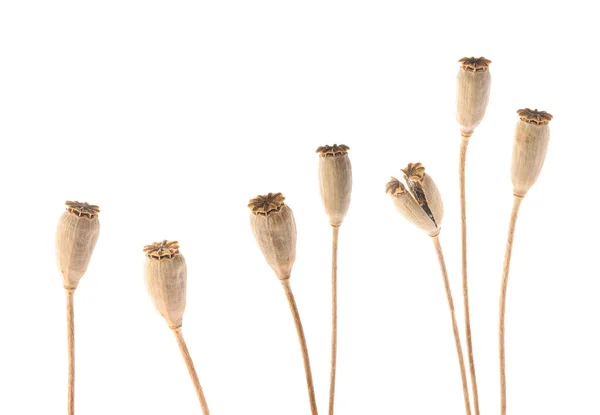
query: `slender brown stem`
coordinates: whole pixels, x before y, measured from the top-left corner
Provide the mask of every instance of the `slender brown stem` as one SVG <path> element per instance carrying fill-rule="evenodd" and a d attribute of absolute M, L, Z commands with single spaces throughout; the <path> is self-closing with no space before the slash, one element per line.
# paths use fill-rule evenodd
<path fill-rule="evenodd" d="M 311 411 L 312 415 L 318 415 L 311 368 L 306 340 L 300 317 L 290 283 L 289 278 L 280 280 L 284 290 L 292 314 L 300 344 L 308 390 Z"/>
<path fill-rule="evenodd" d="M 467 230 L 466 207 L 466 195 L 465 176 L 466 156 L 469 139 L 473 132 L 463 132 L 460 149 L 459 168 L 460 194 L 461 221 L 462 251 L 462 276 L 463 298 L 465 326 L 466 341 L 471 381 L 474 411 L 476 415 L 480 415 L 478 391 L 472 342 L 472 334 L 470 320 L 470 312 L 467 265 Z"/>
<path fill-rule="evenodd" d="M 332 295 L 332 322 L 331 345 L 331 363 L 330 378 L 329 401 L 329 415 L 334 415 L 335 384 L 336 380 L 337 352 L 337 261 L 339 229 L 339 226 L 332 226 Z"/>
<path fill-rule="evenodd" d="M 461 375 L 466 414 L 471 415 L 471 409 L 468 384 L 462 348 L 459 331 L 454 308 L 453 296 L 452 295 L 446 266 L 441 246 L 438 235 L 432 237 L 439 263 L 439 264 L 443 279 L 451 316 L 454 336 L 460 369 Z"/>
<path fill-rule="evenodd" d="M 75 372 L 75 350 L 74 327 L 74 289 L 65 289 L 66 297 L 67 330 L 68 340 L 68 415 L 74 415 L 75 411 L 74 406 Z"/>
<path fill-rule="evenodd" d="M 513 202 L 513 207 L 510 220 L 503 269 L 500 301 L 499 322 L 499 350 L 500 372 L 501 404 L 501 415 L 506 415 L 507 402 L 506 391 L 505 355 L 505 319 L 506 297 L 509 273 L 512 251 L 516 222 L 518 217 L 519 210 L 523 197 L 515 195 Z"/>
<path fill-rule="evenodd" d="M 199 400 L 204 415 L 208 415 L 210 414 L 206 399 L 201 386 L 199 380 L 197 373 L 190 355 L 185 341 L 182 332 L 181 327 L 173 329 L 174 334 L 186 365 L 191 378 Z"/>

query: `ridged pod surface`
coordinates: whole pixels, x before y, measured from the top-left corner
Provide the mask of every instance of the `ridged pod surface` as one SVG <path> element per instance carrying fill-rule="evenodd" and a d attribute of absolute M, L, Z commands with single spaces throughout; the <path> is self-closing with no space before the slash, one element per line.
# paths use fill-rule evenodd
<path fill-rule="evenodd" d="M 549 142 L 550 134 L 549 123 L 553 116 L 545 111 L 531 110 L 527 108 L 517 111 L 520 118 L 516 128 L 512 159 L 511 176 L 514 187 L 514 195 L 523 197 L 530 188 L 534 185 L 538 178 L 544 163 Z"/>
<path fill-rule="evenodd" d="M 317 149 L 317 153 L 319 153 L 319 177 L 321 197 L 326 212 L 332 226 L 340 226 L 342 223 L 348 211 L 351 199 L 352 181 L 352 169 L 348 154 L 349 147 L 345 145 L 338 145 L 334 144 L 333 146 L 322 146 Z"/>
<path fill-rule="evenodd" d="M 258 196 L 250 201 L 248 206 L 251 210 L 250 221 L 251 227 L 256 240 L 267 262 L 280 280 L 289 279 L 295 261 L 297 233 L 296 226 L 292 210 L 284 202 L 284 196 L 280 193 L 270 193 L 263 196 Z"/>
<path fill-rule="evenodd" d="M 483 119 L 488 104 L 491 84 L 491 77 L 489 69 L 489 65 L 491 61 L 483 57 L 477 58 L 472 57 L 467 59 L 466 57 L 459 60 L 461 64 L 457 77 L 457 106 L 456 117 L 463 133 L 470 135 Z"/>
<path fill-rule="evenodd" d="M 179 251 L 179 244 L 175 241 L 156 242 L 144 248 L 146 259 L 144 269 L 144 277 L 148 293 L 156 308 L 166 321 L 171 329 L 176 329 L 182 326 L 182 320 L 186 305 L 187 268 L 184 256 Z"/>
<path fill-rule="evenodd" d="M 90 205 L 84 202 L 76 202 L 66 201 L 66 210 L 60 217 L 57 229 L 56 240 L 56 247 L 59 267 L 63 278 L 64 288 L 73 290 L 77 287 L 80 280 L 85 273 L 87 269 L 97 241 L 99 234 L 100 227 L 98 218 L 99 208 L 95 205 Z"/>

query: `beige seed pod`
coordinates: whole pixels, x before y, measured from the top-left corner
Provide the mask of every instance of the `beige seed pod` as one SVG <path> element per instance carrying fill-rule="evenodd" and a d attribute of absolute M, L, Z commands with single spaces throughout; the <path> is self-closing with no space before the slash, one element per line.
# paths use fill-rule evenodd
<path fill-rule="evenodd" d="M 489 65 L 491 61 L 483 57 L 478 58 L 472 57 L 469 58 L 465 57 L 459 60 L 461 64 L 457 77 L 457 120 L 461 128 L 462 135 L 470 136 L 482 120 L 484 116 L 489 99 L 491 82 L 491 77 L 489 69 Z"/>
<path fill-rule="evenodd" d="M 405 218 L 418 227 L 425 231 L 431 236 L 435 236 L 439 233 L 444 213 L 442 200 L 438 189 L 430 175 L 425 173 L 425 169 L 421 163 L 409 163 L 407 167 L 403 169 L 404 175 L 408 188 L 396 178 L 392 177 L 386 186 L 386 192 L 392 196 L 396 208 Z"/>
<path fill-rule="evenodd" d="M 543 166 L 546 154 L 550 136 L 549 123 L 552 119 L 552 115 L 544 111 L 533 110 L 527 108 L 516 111 L 521 119 L 517 122 L 513 151 L 511 176 L 514 187 L 514 195 L 523 197 L 537 180 Z"/>
<path fill-rule="evenodd" d="M 186 294 L 187 272 L 185 259 L 179 251 L 179 245 L 177 241 L 170 241 L 164 240 L 144 247 L 146 258 L 144 270 L 145 283 L 149 294 L 155 306 L 172 330 L 182 326 L 182 321 L 186 303 Z"/>
<path fill-rule="evenodd" d="M 350 205 L 352 185 L 352 169 L 348 154 L 349 147 L 343 144 L 339 145 L 335 144 L 332 146 L 327 145 L 319 147 L 316 152 L 320 154 L 319 161 L 319 174 L 320 188 L 323 204 L 332 226 L 339 226 L 341 225 Z"/>
<path fill-rule="evenodd" d="M 280 280 L 288 279 L 291 274 L 291 270 L 295 260 L 297 235 L 295 222 L 292 210 L 284 202 L 284 196 L 280 193 L 269 193 L 269 194 L 251 199 L 248 205 L 251 211 L 250 223 L 257 242 L 267 262 Z"/>
<path fill-rule="evenodd" d="M 73 290 L 77 287 L 80 280 L 86 271 L 99 235 L 100 227 L 98 217 L 100 210 L 98 206 L 89 204 L 84 202 L 68 201 L 66 203 L 67 208 L 60 218 L 57 230 L 56 239 L 56 246 L 59 266 L 63 277 L 65 289 Z"/>

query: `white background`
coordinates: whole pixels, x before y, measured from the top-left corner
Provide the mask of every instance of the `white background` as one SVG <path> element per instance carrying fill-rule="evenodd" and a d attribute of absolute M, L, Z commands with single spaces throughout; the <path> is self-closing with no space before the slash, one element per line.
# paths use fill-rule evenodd
<path fill-rule="evenodd" d="M 147 298 L 142 276 L 143 246 L 155 240 L 178 239 L 188 263 L 188 302 L 183 329 L 213 414 L 308 414 L 305 381 L 295 332 L 281 286 L 256 247 L 248 225 L 247 199 L 271 191 L 284 193 L 298 223 L 298 250 L 292 280 L 309 343 L 320 413 L 326 414 L 329 366 L 330 294 L 330 229 L 319 199 L 316 147 L 340 142 L 349 145 L 354 171 L 353 201 L 340 235 L 338 414 L 464 414 L 458 367 L 443 287 L 431 240 L 396 214 L 383 186 L 410 161 L 422 161 L 442 192 L 447 211 L 441 235 L 462 328 L 457 164 L 460 138 L 455 119 L 455 78 L 461 56 L 484 56 L 492 60 L 492 95 L 485 119 L 472 138 L 468 156 L 468 206 L 473 333 L 483 415 L 498 413 L 497 315 L 502 259 L 513 194 L 509 173 L 516 110 L 525 106 L 552 112 L 550 149 L 541 177 L 524 201 L 517 230 L 507 308 L 508 397 L 510 414 L 600 414 L 600 310 L 597 259 L 597 202 L 598 98 L 597 15 L 583 2 L 478 2 L 168 1 L 6 1 L 0 4 L 0 172 L 3 200 L 0 206 L 0 414 L 66 414 L 67 359 L 64 296 L 54 253 L 55 226 L 68 198 L 101 205 L 101 235 L 90 266 L 76 293 L 77 414 L 198 414 L 200 409 L 174 338 Z"/>

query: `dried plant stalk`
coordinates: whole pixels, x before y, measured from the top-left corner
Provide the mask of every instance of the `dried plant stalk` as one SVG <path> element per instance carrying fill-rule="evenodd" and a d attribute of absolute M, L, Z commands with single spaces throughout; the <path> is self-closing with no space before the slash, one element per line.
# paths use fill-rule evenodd
<path fill-rule="evenodd" d="M 285 198 L 281 193 L 270 193 L 250 200 L 248 206 L 251 210 L 250 223 L 255 238 L 268 264 L 273 270 L 281 283 L 292 314 L 297 333 L 304 365 L 309 401 L 312 415 L 318 415 L 311 368 L 307 344 L 299 313 L 289 280 L 291 276 L 291 271 L 295 258 L 297 232 L 293 212 L 284 202 Z"/>
<path fill-rule="evenodd" d="M 472 340 L 472 335 L 470 319 L 470 310 L 468 280 L 467 251 L 467 228 L 466 205 L 465 169 L 466 159 L 466 155 L 469 137 L 463 134 L 460 150 L 459 171 L 459 183 L 461 218 L 461 246 L 463 302 L 466 341 L 469 366 L 471 379 L 474 409 L 475 415 L 480 415 L 479 402 L 477 381 Z"/>
<path fill-rule="evenodd" d="M 457 118 L 461 131 L 461 139 L 459 165 L 459 182 L 461 217 L 462 279 L 466 340 L 472 388 L 474 409 L 475 415 L 480 414 L 478 391 L 471 332 L 467 263 L 467 232 L 465 171 L 467 147 L 474 130 L 484 117 L 489 99 L 491 82 L 489 67 L 491 61 L 483 57 L 477 58 L 473 57 L 469 58 L 465 57 L 459 60 L 461 64 L 457 77 Z"/>
<path fill-rule="evenodd" d="M 439 239 L 438 235 L 432 237 L 440 268 L 444 282 L 444 285 L 452 321 L 453 332 L 458 358 L 461 375 L 463 394 L 466 412 L 467 415 L 471 415 L 471 408 L 470 404 L 468 383 L 459 331 L 454 308 L 454 304 L 444 257 L 441 245 Z"/>
<path fill-rule="evenodd" d="M 300 316 L 290 283 L 290 279 L 280 280 L 290 308 L 296 329 L 300 345 L 304 368 L 308 391 L 311 410 L 312 415 L 318 415 L 318 414 L 311 368 L 307 344 Z"/>
<path fill-rule="evenodd" d="M 471 415 L 471 408 L 468 384 L 459 331 L 454 310 L 454 304 L 447 273 L 446 266 L 438 236 L 441 230 L 441 225 L 444 214 L 444 210 L 441 195 L 431 176 L 425 173 L 425 167 L 420 163 L 410 163 L 403 171 L 408 188 L 397 179 L 393 178 L 386 186 L 386 192 L 390 194 L 398 211 L 408 220 L 432 237 L 438 258 L 443 278 L 452 321 L 454 337 L 458 356 L 466 414 Z"/>
<path fill-rule="evenodd" d="M 505 319 L 507 290 L 515 229 L 519 211 L 522 201 L 528 191 L 537 180 L 543 166 L 549 141 L 549 123 L 552 119 L 552 115 L 544 111 L 532 110 L 527 108 L 516 111 L 520 118 L 516 128 L 513 152 L 511 175 L 514 196 L 513 205 L 509 226 L 502 277 L 499 312 L 499 354 L 500 376 L 501 406 L 501 415 L 506 415 L 507 406 L 506 364 L 505 353 Z"/>
<path fill-rule="evenodd" d="M 334 411 L 336 378 L 337 360 L 337 322 L 338 318 L 337 283 L 337 278 L 338 246 L 339 230 L 339 226 L 332 226 L 332 277 L 331 281 L 332 289 L 332 321 L 331 344 L 330 380 L 329 397 L 329 415 L 333 415 Z"/>
<path fill-rule="evenodd" d="M 500 370 L 501 400 L 501 414 L 505 415 L 507 408 L 506 383 L 505 346 L 505 321 L 506 299 L 508 281 L 516 223 L 519 210 L 523 197 L 518 196 L 514 196 L 513 205 L 509 226 L 503 270 L 500 300 L 500 309 L 499 313 L 500 317 L 499 328 L 499 348 Z"/>
<path fill-rule="evenodd" d="M 190 355 L 182 333 L 183 316 L 186 304 L 187 268 L 184 256 L 179 251 L 179 245 L 177 241 L 170 241 L 164 240 L 144 247 L 144 251 L 147 256 L 144 271 L 144 278 L 148 292 L 156 308 L 163 317 L 174 334 L 198 397 L 203 414 L 209 415 L 210 411 L 194 365 Z"/>
<path fill-rule="evenodd" d="M 74 415 L 74 406 L 75 376 L 75 357 L 74 308 L 74 290 L 68 289 L 65 290 L 66 296 L 67 327 L 68 349 L 68 415 Z"/>
<path fill-rule="evenodd" d="M 335 390 L 337 361 L 337 321 L 338 317 L 337 304 L 337 262 L 339 229 L 348 210 L 351 198 L 352 180 L 352 170 L 348 154 L 349 146 L 335 144 L 331 146 L 327 145 L 318 148 L 319 158 L 319 176 L 321 197 L 332 228 L 332 275 L 331 279 L 332 291 L 332 321 L 331 344 L 330 382 L 329 395 L 329 415 L 334 415 Z"/>
<path fill-rule="evenodd" d="M 99 235 L 100 228 L 98 218 L 99 208 L 95 205 L 90 205 L 84 202 L 78 202 L 66 201 L 67 208 L 59 220 L 56 237 L 56 243 L 58 262 L 63 279 L 63 284 L 66 294 L 68 353 L 68 415 L 74 415 L 75 411 L 75 361 L 74 316 L 74 294 L 80 280 L 86 271 Z"/>
<path fill-rule="evenodd" d="M 202 388 L 200 383 L 199 378 L 192 360 L 182 333 L 181 327 L 172 330 L 175 336 L 179 347 L 193 384 L 202 409 L 203 415 L 209 415 L 209 410 L 207 402 Z"/>

